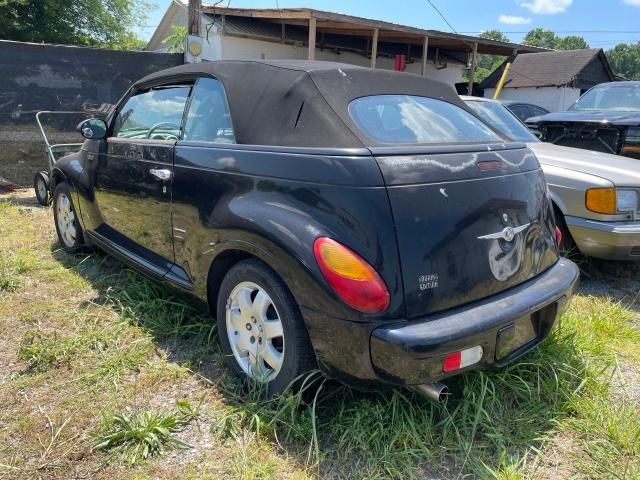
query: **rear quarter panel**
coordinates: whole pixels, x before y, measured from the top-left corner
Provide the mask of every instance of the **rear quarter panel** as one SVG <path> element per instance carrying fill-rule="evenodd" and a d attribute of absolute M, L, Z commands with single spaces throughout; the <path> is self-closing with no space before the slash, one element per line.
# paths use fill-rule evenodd
<path fill-rule="evenodd" d="M 386 190 L 374 159 L 369 156 L 339 156 L 283 152 L 207 144 L 189 144 L 185 142 L 177 144 L 173 185 L 173 219 L 176 262 L 191 276 L 196 294 L 205 298 L 209 268 L 216 256 L 228 250 L 245 251 L 262 259 L 283 278 L 301 307 L 352 321 L 369 321 L 374 319 L 353 311 L 336 298 L 323 279 L 313 255 L 313 241 L 320 236 L 327 236 L 335 239 L 357 252 L 377 270 L 388 285 L 392 299 L 389 310 L 375 319 L 388 319 L 403 315 L 402 285 L 393 223 Z"/>

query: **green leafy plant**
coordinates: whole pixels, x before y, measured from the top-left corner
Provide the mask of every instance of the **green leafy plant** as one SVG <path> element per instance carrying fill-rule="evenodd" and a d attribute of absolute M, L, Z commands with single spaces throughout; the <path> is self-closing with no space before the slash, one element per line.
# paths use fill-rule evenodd
<path fill-rule="evenodd" d="M 167 45 L 167 52 L 172 53 L 183 53 L 185 46 L 187 34 L 187 26 L 171 25 L 171 33 L 164 39 L 162 43 Z"/>
<path fill-rule="evenodd" d="M 101 431 L 95 435 L 94 450 L 109 450 L 120 455 L 128 462 L 132 464 L 158 455 L 171 448 L 191 448 L 191 446 L 172 435 L 181 430 L 195 417 L 195 413 L 188 402 L 179 402 L 177 411 L 169 413 L 162 413 L 145 410 L 135 412 L 131 414 L 119 413 L 105 419 Z"/>

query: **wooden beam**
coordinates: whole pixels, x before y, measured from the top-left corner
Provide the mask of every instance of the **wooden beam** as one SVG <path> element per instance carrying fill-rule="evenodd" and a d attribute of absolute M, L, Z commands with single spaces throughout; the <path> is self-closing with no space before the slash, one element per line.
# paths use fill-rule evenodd
<path fill-rule="evenodd" d="M 189 0 L 188 7 L 188 34 L 196 36 L 200 34 L 200 15 L 202 8 L 202 0 Z"/>
<path fill-rule="evenodd" d="M 373 32 L 372 44 L 371 53 L 371 68 L 376 68 L 377 51 L 378 47 L 378 40 L 379 30 L 377 27 Z"/>
<path fill-rule="evenodd" d="M 421 70 L 421 74 L 422 76 L 426 76 L 427 61 L 428 54 L 429 38 L 428 36 L 424 36 L 423 47 L 422 61 Z"/>
<path fill-rule="evenodd" d="M 475 74 L 477 61 L 477 57 L 478 43 L 474 41 L 471 59 L 471 66 L 469 78 L 468 91 L 467 95 L 472 95 L 473 91 L 473 86 L 475 79 Z"/>
<path fill-rule="evenodd" d="M 308 60 L 315 60 L 316 38 L 316 18 L 312 17 L 309 20 L 308 44 Z"/>

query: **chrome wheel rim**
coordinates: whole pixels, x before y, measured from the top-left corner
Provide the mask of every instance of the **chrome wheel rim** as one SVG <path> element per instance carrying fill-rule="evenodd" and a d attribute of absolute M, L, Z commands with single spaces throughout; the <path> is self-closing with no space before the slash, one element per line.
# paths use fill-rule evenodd
<path fill-rule="evenodd" d="M 75 222 L 75 216 L 69 198 L 63 193 L 57 197 L 56 208 L 58 229 L 59 231 L 61 240 L 66 247 L 74 247 L 77 234 Z"/>
<path fill-rule="evenodd" d="M 47 190 L 46 186 L 44 182 L 40 177 L 37 182 L 37 188 L 38 194 L 40 199 L 46 199 L 47 197 Z"/>
<path fill-rule="evenodd" d="M 261 382 L 268 382 L 277 376 L 282 367 L 284 358 L 285 349 L 282 321 L 273 301 L 263 288 L 252 282 L 241 282 L 232 291 L 228 298 L 226 306 L 226 326 L 229 343 L 235 359 L 244 372 L 249 376 Z"/>

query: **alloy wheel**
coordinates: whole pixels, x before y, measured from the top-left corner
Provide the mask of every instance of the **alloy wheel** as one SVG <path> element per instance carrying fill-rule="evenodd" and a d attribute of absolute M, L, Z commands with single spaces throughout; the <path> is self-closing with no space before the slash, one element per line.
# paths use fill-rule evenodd
<path fill-rule="evenodd" d="M 70 200 L 65 193 L 60 193 L 57 198 L 56 205 L 57 220 L 60 237 L 63 242 L 65 247 L 71 248 L 75 246 L 77 235 L 77 231 L 75 221 L 75 217 Z"/>
<path fill-rule="evenodd" d="M 249 376 L 261 382 L 267 382 L 277 376 L 283 365 L 285 351 L 283 327 L 281 318 L 272 299 L 263 288 L 252 282 L 241 282 L 233 289 L 228 298 L 226 306 L 226 327 L 229 343 L 235 359 L 244 372 Z"/>

